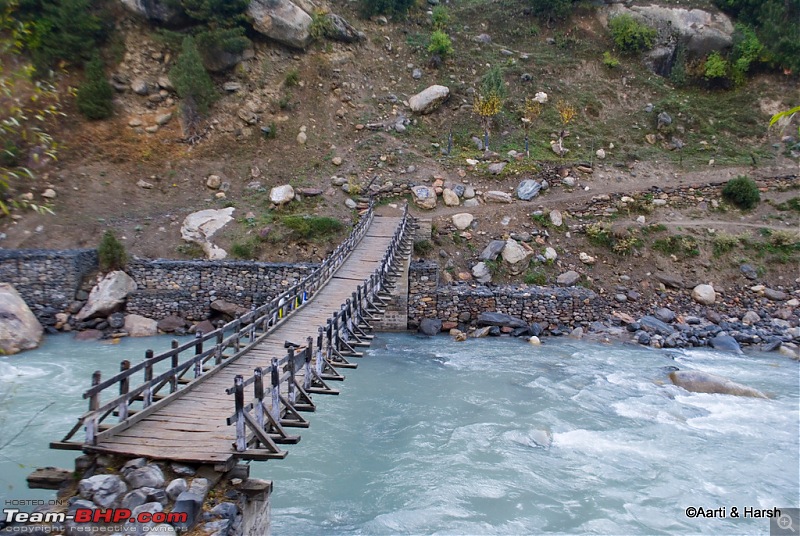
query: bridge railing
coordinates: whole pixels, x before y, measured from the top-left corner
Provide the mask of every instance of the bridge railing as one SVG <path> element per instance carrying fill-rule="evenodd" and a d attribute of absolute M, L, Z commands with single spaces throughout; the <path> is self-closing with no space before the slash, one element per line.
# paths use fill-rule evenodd
<path fill-rule="evenodd" d="M 104 380 L 99 370 L 93 374 L 91 387 L 82 394 L 89 402 L 88 411 L 79 417 L 77 422 L 61 441 L 50 443 L 53 449 L 79 449 L 84 445 L 96 445 L 99 439 L 126 428 L 169 401 L 180 391 L 192 388 L 201 378 L 227 361 L 249 350 L 295 310 L 308 301 L 333 275 L 365 235 L 374 217 L 373 201 L 349 235 L 312 273 L 265 304 L 208 333 L 197 332 L 195 339 L 182 344 L 173 339 L 171 349 L 159 354 L 147 349 L 144 361 L 133 365 L 127 360 L 121 362 L 119 373 Z M 83 444 L 70 440 L 81 428 L 85 427 L 85 438 Z M 143 376 L 139 385 L 132 385 L 137 374 Z M 112 417 L 116 417 L 116 423 L 107 422 Z"/>
<path fill-rule="evenodd" d="M 389 285 L 389 277 L 395 273 L 395 262 L 404 249 L 410 247 L 409 241 L 412 222 L 406 205 L 401 221 L 380 264 L 372 274 L 362 282 L 336 313 L 328 319 L 325 326 L 318 327 L 316 345 L 310 336 L 303 347 L 289 349 L 286 357 L 272 359 L 269 365 L 256 368 L 253 375 L 246 379 L 241 374 L 235 377 L 233 386 L 225 391 L 234 397 L 234 412 L 228 419 L 228 425 L 236 425 L 236 441 L 233 446 L 239 458 L 256 460 L 285 457 L 287 453 L 276 446 L 281 443 L 296 443 L 300 437 L 288 435 L 284 428 L 288 426 L 308 427 L 308 422 L 300 416 L 300 411 L 314 411 L 315 406 L 310 397 L 311 393 L 339 394 L 338 390 L 331 388 L 325 381 L 345 379 L 334 367 L 355 367 L 345 357 L 361 357 L 356 347 L 366 345 L 371 336 L 366 333 L 371 329 L 369 322 L 380 314 L 385 301 L 381 294 Z M 266 396 L 264 380 L 268 372 L 271 379 L 270 396 Z M 251 402 L 245 403 L 245 389 L 253 385 Z"/>

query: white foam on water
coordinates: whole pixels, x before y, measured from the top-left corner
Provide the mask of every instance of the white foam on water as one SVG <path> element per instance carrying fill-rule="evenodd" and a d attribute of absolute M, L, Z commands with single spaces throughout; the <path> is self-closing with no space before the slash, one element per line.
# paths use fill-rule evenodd
<path fill-rule="evenodd" d="M 610 437 L 607 433 L 582 429 L 578 429 L 566 432 L 554 433 L 552 448 L 570 450 L 593 454 L 606 454 L 613 453 L 631 455 L 650 460 L 667 459 L 670 455 L 656 449 L 651 442 L 631 439 Z"/>

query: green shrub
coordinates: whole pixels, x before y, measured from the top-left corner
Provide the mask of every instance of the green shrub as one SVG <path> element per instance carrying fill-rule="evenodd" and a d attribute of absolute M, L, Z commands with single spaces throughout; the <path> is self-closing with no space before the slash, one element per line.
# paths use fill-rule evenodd
<path fill-rule="evenodd" d="M 299 70 L 293 68 L 288 71 L 287 72 L 284 79 L 284 84 L 288 87 L 293 87 L 298 85 L 300 80 Z"/>
<path fill-rule="evenodd" d="M 682 257 L 689 257 L 698 256 L 700 252 L 696 239 L 690 236 L 679 235 L 675 235 L 655 240 L 652 247 L 656 250 L 669 255 L 674 255 Z"/>
<path fill-rule="evenodd" d="M 704 66 L 704 77 L 708 80 L 724 79 L 728 77 L 729 67 L 728 61 L 722 57 L 720 53 L 715 51 L 710 54 L 706 59 Z"/>
<path fill-rule="evenodd" d="M 713 255 L 716 257 L 722 256 L 737 247 L 740 241 L 739 237 L 725 233 L 720 233 L 713 237 Z"/>
<path fill-rule="evenodd" d="M 413 245 L 413 251 L 415 255 L 421 256 L 425 256 L 433 250 L 433 244 L 428 240 L 422 240 L 418 241 L 415 241 Z"/>
<path fill-rule="evenodd" d="M 653 47 L 657 34 L 656 30 L 638 22 L 630 15 L 623 14 L 610 19 L 608 25 L 614 42 L 617 47 L 624 52 L 638 52 L 644 50 L 648 50 Z"/>
<path fill-rule="evenodd" d="M 449 13 L 446 7 L 438 5 L 433 8 L 432 15 L 432 22 L 434 29 L 444 31 L 447 27 L 449 23 L 450 19 Z"/>
<path fill-rule="evenodd" d="M 743 84 L 750 69 L 751 65 L 760 61 L 764 49 L 764 45 L 760 41 L 754 30 L 750 27 L 743 24 L 737 23 L 734 35 L 734 43 L 731 58 L 731 72 L 734 82 L 738 85 Z"/>
<path fill-rule="evenodd" d="M 250 44 L 250 40 L 246 37 L 244 28 L 240 27 L 235 27 L 231 28 L 217 28 L 198 33 L 196 37 L 196 44 L 201 55 L 206 61 L 206 65 L 212 65 L 218 61 L 216 58 L 222 54 L 230 54 L 237 55 L 244 51 Z"/>
<path fill-rule="evenodd" d="M 722 197 L 727 201 L 744 210 L 752 209 L 760 202 L 760 193 L 754 181 L 746 176 L 739 176 L 728 181 L 722 191 Z"/>
<path fill-rule="evenodd" d="M 320 11 L 316 11 L 312 16 L 312 21 L 309 29 L 309 33 L 312 39 L 319 41 L 330 35 L 334 32 L 334 27 L 332 21 L 325 12 Z"/>
<path fill-rule="evenodd" d="M 257 245 L 253 239 L 239 242 L 236 242 L 231 245 L 231 253 L 233 257 L 246 260 L 254 259 L 257 253 Z"/>
<path fill-rule="evenodd" d="M 211 79 L 203 64 L 202 60 L 195 42 L 191 36 L 186 36 L 183 41 L 181 53 L 178 57 L 175 64 L 169 73 L 169 77 L 175 87 L 176 91 L 181 98 L 193 100 L 199 113 L 203 116 L 207 114 L 210 106 L 218 99 L 218 95 Z"/>
<path fill-rule="evenodd" d="M 282 218 L 283 225 L 290 229 L 295 237 L 299 239 L 312 239 L 319 240 L 327 238 L 343 229 L 344 225 L 337 219 L 329 217 L 302 215 L 290 215 Z"/>
<path fill-rule="evenodd" d="M 525 284 L 541 286 L 546 285 L 547 281 L 547 275 L 542 269 L 537 267 L 528 271 L 525 275 L 523 280 Z"/>
<path fill-rule="evenodd" d="M 610 51 L 605 51 L 603 54 L 603 62 L 605 66 L 611 69 L 615 68 L 619 65 L 619 61 L 616 57 L 612 55 Z"/>
<path fill-rule="evenodd" d="M 76 105 L 81 114 L 89 119 L 96 120 L 108 118 L 113 114 L 113 89 L 106 78 L 102 62 L 99 55 L 95 54 L 93 58 L 86 65 L 84 82 L 79 86 L 76 96 Z"/>
<path fill-rule="evenodd" d="M 104 272 L 108 272 L 123 269 L 127 262 L 127 255 L 123 244 L 117 239 L 112 231 L 107 230 L 104 234 L 98 247 L 97 251 L 100 269 Z"/>
<path fill-rule="evenodd" d="M 682 86 L 686 84 L 688 80 L 687 68 L 686 49 L 682 44 L 679 44 L 676 49 L 671 70 L 669 76 L 671 82 L 677 86 Z"/>
<path fill-rule="evenodd" d="M 362 16 L 367 18 L 376 15 L 390 15 L 394 16 L 403 15 L 414 5 L 415 0 L 360 0 L 359 4 L 359 8 Z"/>
<path fill-rule="evenodd" d="M 427 50 L 431 53 L 443 57 L 453 53 L 453 49 L 451 40 L 447 33 L 440 30 L 435 30 L 431 35 L 430 41 Z"/>
<path fill-rule="evenodd" d="M 94 0 L 42 0 L 27 2 L 23 7 L 21 17 L 31 19 L 31 34 L 29 38 L 29 45 L 32 51 L 37 70 L 45 72 L 47 68 L 54 66 L 59 59 L 75 65 L 79 65 L 85 60 L 90 59 L 92 52 L 97 50 L 97 46 L 107 38 L 110 28 L 94 13 Z"/>
<path fill-rule="evenodd" d="M 572 10 L 573 4 L 573 0 L 529 0 L 531 8 L 531 12 L 539 18 L 548 22 L 567 18 Z"/>

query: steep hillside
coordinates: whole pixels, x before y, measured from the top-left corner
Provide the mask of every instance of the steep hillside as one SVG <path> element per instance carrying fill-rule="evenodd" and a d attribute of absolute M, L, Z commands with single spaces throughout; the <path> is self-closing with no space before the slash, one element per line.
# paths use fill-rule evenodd
<path fill-rule="evenodd" d="M 528 271 L 527 282 L 548 282 L 569 266 L 585 267 L 577 257 L 583 251 L 599 259 L 592 277 L 609 281 L 629 270 L 640 276 L 656 269 L 691 272 L 691 279 L 702 280 L 737 272 L 740 264 L 750 260 L 765 277 L 786 285 L 799 276 L 797 160 L 790 151 L 793 127 L 767 129 L 770 115 L 800 102 L 796 76 L 765 72 L 754 74 L 742 88 L 674 87 L 672 82 L 649 71 L 639 55 L 610 54 L 620 62 L 612 68 L 602 53 L 613 50 L 602 8 L 579 7 L 568 21 L 550 26 L 532 16 L 523 0 L 468 0 L 446 4 L 449 20 L 442 26 L 452 40 L 453 51 L 436 67 L 427 48 L 433 26 L 431 12 L 416 7 L 400 20 L 361 20 L 350 2 L 331 2 L 330 8 L 354 24 L 367 38 L 353 45 L 320 39 L 301 52 L 255 37 L 253 50 L 233 70 L 213 77 L 222 98 L 214 105 L 205 135 L 195 144 L 183 143 L 178 99 L 164 78 L 178 53 L 149 23 L 120 10 L 115 45 L 105 52 L 118 87 L 112 119 L 85 122 L 70 104 L 57 136 L 65 142 L 58 162 L 33 184 L 16 185 L 15 196 L 31 191 L 36 200 L 47 187 L 56 191 L 52 216 L 18 212 L 1 222 L 4 248 L 94 247 L 107 228 L 121 237 L 130 253 L 146 257 L 192 258 L 203 252 L 181 240 L 180 224 L 188 213 L 207 208 L 235 207 L 234 219 L 215 240 L 233 256 L 275 261 L 319 260 L 347 230 L 304 238 L 285 226 L 284 215 L 314 214 L 351 222 L 358 214 L 345 206 L 344 186 L 433 184 L 437 177 L 483 190 L 513 190 L 523 178 L 547 178 L 553 187 L 531 201 L 506 205 L 482 204 L 470 209 L 443 207 L 418 215 L 435 220 L 432 240 L 418 247 L 418 254 L 441 259 L 454 278 L 469 272 L 488 240 L 547 226 L 547 212 L 561 209 L 567 229 L 549 231 L 559 259 Z M 719 202 L 718 188 L 710 198 L 699 194 L 683 203 L 648 204 L 668 188 L 723 183 L 736 175 L 788 178 L 762 193 L 760 209 L 745 213 Z M 508 97 L 490 126 L 490 155 L 477 147 L 484 132 L 472 106 L 486 72 L 500 66 Z M 607 220 L 638 238 L 622 256 L 582 231 L 594 219 Z M 407 107 L 409 97 L 434 83 L 450 87 L 450 99 L 431 115 L 414 115 Z M 278 209 L 269 203 L 269 188 L 283 184 L 323 191 Z M 530 127 L 530 157 L 523 156 L 525 131 L 519 112 L 538 91 L 547 93 L 548 101 Z M 470 211 L 477 219 L 470 232 L 455 232 L 449 216 Z M 556 104 L 560 101 L 577 112 L 573 120 L 563 126 Z M 673 235 L 692 237 L 688 255 L 671 246 Z M 557 156 L 550 145 L 564 129 L 567 155 Z M 594 215 L 592 198 L 613 193 L 603 210 Z M 616 204 L 622 194 L 636 200 L 638 208 L 621 210 Z M 523 282 L 524 276 L 511 277 L 498 266 L 493 280 Z M 720 232 L 735 238 L 724 253 L 716 246 Z M 219 176 L 223 191 L 207 187 L 209 175 Z M 135 85 L 142 80 L 155 89 L 137 94 Z M 571 187 L 559 183 L 565 174 L 578 178 Z M 489 164 L 505 162 L 499 174 L 490 173 Z M 577 164 L 589 165 L 593 173 L 574 171 Z M 790 238 L 773 239 L 775 232 L 786 232 Z M 658 119 L 663 112 L 670 117 L 669 125 Z"/>

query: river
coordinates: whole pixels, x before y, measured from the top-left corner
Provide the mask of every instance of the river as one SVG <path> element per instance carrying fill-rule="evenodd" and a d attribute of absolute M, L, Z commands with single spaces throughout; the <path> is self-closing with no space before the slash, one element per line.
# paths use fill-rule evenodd
<path fill-rule="evenodd" d="M 800 363 L 776 354 L 736 355 L 707 350 L 657 350 L 620 344 L 604 345 L 549 337 L 539 348 L 508 338 L 453 342 L 447 337 L 426 338 L 405 334 L 379 334 L 356 370 L 346 370 L 340 396 L 315 395 L 318 412 L 305 415 L 312 422 L 285 460 L 252 464 L 251 476 L 274 480 L 272 503 L 273 534 L 509 534 L 576 533 L 631 534 L 676 533 L 732 534 L 769 531 L 766 519 L 743 519 L 744 508 L 800 507 Z M 0 498 L 52 498 L 52 493 L 26 489 L 23 477 L 39 464 L 70 467 L 74 453 L 47 450 L 47 442 L 61 437 L 87 405 L 80 397 L 93 370 L 117 371 L 120 359 L 140 359 L 145 348 L 166 349 L 170 339 L 125 340 L 119 345 L 77 343 L 61 336 L 50 338 L 40 350 L 0 359 L 0 421 L 3 445 L 42 408 L 47 407 L 23 433 L 0 451 Z M 667 366 L 712 372 L 767 392 L 767 400 L 715 394 L 693 394 L 668 383 Z M 724 518 L 689 518 L 685 513 L 689 507 L 727 510 Z M 734 506 L 741 517 L 730 516 Z"/>

